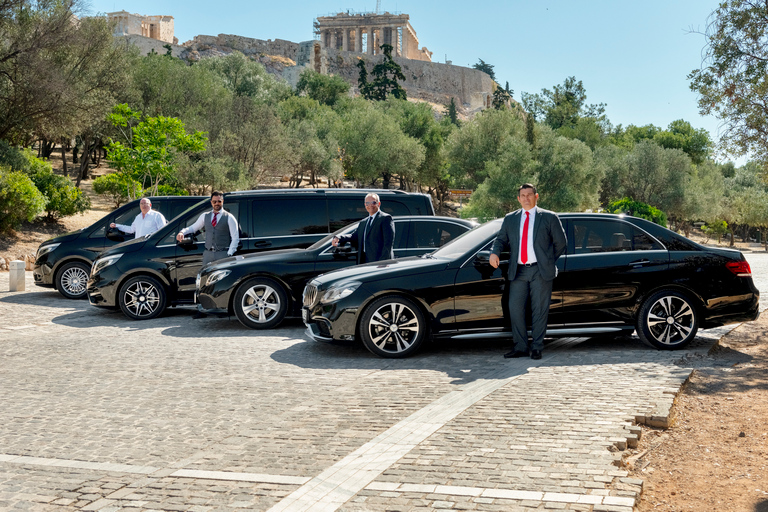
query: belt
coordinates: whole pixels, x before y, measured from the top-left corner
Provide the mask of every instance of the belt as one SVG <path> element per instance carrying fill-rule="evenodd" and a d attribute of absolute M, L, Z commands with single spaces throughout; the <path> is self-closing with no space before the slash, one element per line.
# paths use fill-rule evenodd
<path fill-rule="evenodd" d="M 534 263 L 528 263 L 522 264 L 523 266 L 528 267 L 536 266 L 537 264 L 537 262 L 532 262 Z"/>

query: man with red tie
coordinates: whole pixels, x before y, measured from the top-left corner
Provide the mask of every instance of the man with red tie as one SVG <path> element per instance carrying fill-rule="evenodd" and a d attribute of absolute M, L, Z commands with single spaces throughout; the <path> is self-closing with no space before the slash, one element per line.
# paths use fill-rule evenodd
<path fill-rule="evenodd" d="M 211 196 L 212 211 L 201 214 L 194 224 L 183 229 L 177 234 L 177 241 L 183 241 L 184 235 L 201 231 L 205 231 L 205 250 L 202 261 L 203 268 L 209 263 L 232 255 L 236 252 L 239 241 L 239 233 L 237 221 L 233 215 L 223 209 L 223 193 L 219 191 L 214 191 Z"/>
<path fill-rule="evenodd" d="M 560 220 L 554 212 L 537 207 L 537 203 L 539 196 L 534 185 L 524 184 L 518 189 L 518 200 L 523 208 L 506 215 L 492 249 L 490 265 L 497 269 L 500 262 L 499 254 L 507 248 L 510 252 L 510 261 L 508 273 L 509 293 L 509 308 L 514 345 L 513 350 L 504 355 L 505 358 L 527 357 L 529 353 L 528 337 L 525 318 L 526 304 L 530 297 L 532 317 L 530 355 L 531 359 L 541 359 L 554 279 L 557 274 L 556 259 L 566 251 L 566 236 Z"/>

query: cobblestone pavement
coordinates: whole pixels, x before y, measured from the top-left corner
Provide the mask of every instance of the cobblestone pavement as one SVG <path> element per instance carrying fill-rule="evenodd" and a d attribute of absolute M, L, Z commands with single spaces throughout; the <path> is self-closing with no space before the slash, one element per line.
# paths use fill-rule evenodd
<path fill-rule="evenodd" d="M 662 425 L 669 420 L 674 397 L 692 370 L 682 363 L 702 356 L 729 327 L 702 332 L 686 351 L 665 352 L 649 349 L 636 338 L 551 340 L 541 361 L 502 359 L 507 345 L 497 341 L 452 342 L 432 346 L 407 360 L 381 360 L 357 345 L 327 345 L 307 341 L 299 321 L 288 321 L 282 328 L 261 332 L 244 329 L 233 317 L 192 320 L 192 308 L 175 308 L 160 318 L 144 322 L 129 321 L 118 311 L 102 310 L 35 286 L 28 272 L 26 292 L 8 292 L 8 272 L 0 275 L 0 510 L 61 511 L 182 511 L 283 510 L 287 511 L 566 510 L 631 512 L 642 488 L 642 481 L 631 479 L 620 463 L 622 449 L 637 442 L 638 422 Z M 761 276 L 768 276 L 768 256 L 748 254 L 759 288 L 766 290 Z"/>

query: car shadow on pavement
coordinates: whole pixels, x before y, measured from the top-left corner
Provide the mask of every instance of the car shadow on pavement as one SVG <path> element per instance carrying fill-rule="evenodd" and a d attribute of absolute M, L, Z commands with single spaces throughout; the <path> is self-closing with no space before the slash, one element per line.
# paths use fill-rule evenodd
<path fill-rule="evenodd" d="M 91 307 L 88 300 L 77 300 L 67 299 L 63 297 L 56 290 L 47 290 L 45 291 L 36 291 L 36 293 L 10 292 L 6 291 L 0 292 L 0 303 L 20 305 L 36 305 L 48 307 L 65 308 L 75 308 L 84 310 Z"/>

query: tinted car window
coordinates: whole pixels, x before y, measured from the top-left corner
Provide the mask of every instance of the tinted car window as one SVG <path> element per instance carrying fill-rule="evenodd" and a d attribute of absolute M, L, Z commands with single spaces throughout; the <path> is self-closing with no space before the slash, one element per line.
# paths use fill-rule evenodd
<path fill-rule="evenodd" d="M 285 199 L 259 199 L 252 202 L 252 216 L 254 228 L 254 236 L 262 237 L 271 236 L 314 234 L 324 234 L 329 232 L 325 199 L 315 198 L 287 198 Z"/>
<path fill-rule="evenodd" d="M 328 210 L 330 230 L 335 231 L 347 225 L 360 220 L 369 214 L 364 207 L 364 200 L 357 198 L 348 198 L 341 199 L 329 198 L 328 203 Z"/>
<path fill-rule="evenodd" d="M 409 246 L 416 248 L 437 248 L 442 246 L 465 231 L 462 227 L 451 223 L 427 221 L 428 222 L 413 222 L 411 225 L 410 239 Z"/>
<path fill-rule="evenodd" d="M 646 233 L 630 224 L 611 220 L 587 220 L 575 219 L 570 221 L 572 228 L 572 235 L 569 240 L 569 254 L 583 254 L 609 252 L 651 250 L 661 250 L 665 248 Z"/>
<path fill-rule="evenodd" d="M 381 204 L 381 209 L 385 212 L 391 215 L 408 215 L 411 213 L 408 207 L 404 204 L 398 201 L 391 200 L 385 198 Z"/>

